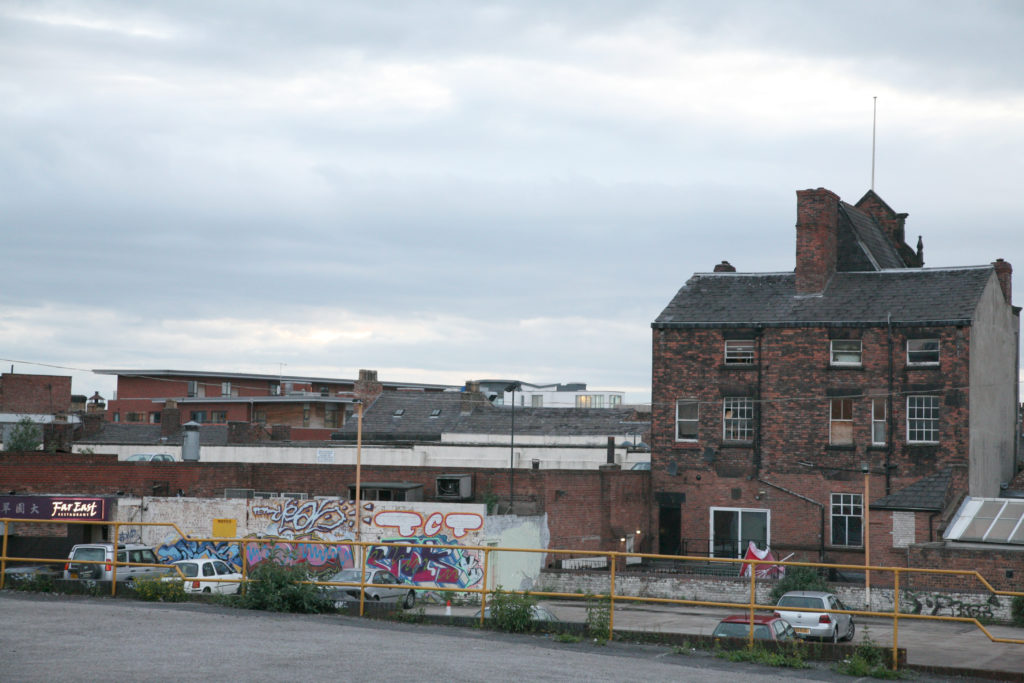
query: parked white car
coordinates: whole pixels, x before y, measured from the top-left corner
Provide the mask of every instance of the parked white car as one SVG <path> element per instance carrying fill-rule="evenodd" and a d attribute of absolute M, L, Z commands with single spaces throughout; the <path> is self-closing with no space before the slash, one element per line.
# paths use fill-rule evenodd
<path fill-rule="evenodd" d="M 819 591 L 791 591 L 784 594 L 777 603 L 775 614 L 789 623 L 799 638 L 817 638 L 834 642 L 841 640 L 852 640 L 855 633 L 854 615 L 823 612 L 807 612 L 800 609 L 809 609 L 827 610 L 831 609 L 846 610 L 847 608 L 831 593 Z"/>
<path fill-rule="evenodd" d="M 125 461 L 129 462 L 137 462 L 141 461 L 148 462 L 174 462 L 175 458 L 172 454 L 166 453 L 139 453 L 128 456 Z"/>
<path fill-rule="evenodd" d="M 212 593 L 231 594 L 238 593 L 241 585 L 242 575 L 220 559 L 202 558 L 175 561 L 170 567 L 178 567 L 185 578 L 183 586 L 185 591 L 189 593 Z M 182 581 L 175 570 L 165 577 L 164 581 Z"/>

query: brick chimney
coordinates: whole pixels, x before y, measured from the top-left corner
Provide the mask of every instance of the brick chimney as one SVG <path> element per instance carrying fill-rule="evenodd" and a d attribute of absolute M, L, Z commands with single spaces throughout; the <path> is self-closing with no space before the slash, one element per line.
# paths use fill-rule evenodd
<path fill-rule="evenodd" d="M 465 415 L 471 413 L 475 407 L 482 406 L 488 403 L 488 400 L 480 390 L 479 382 L 471 381 L 467 381 L 460 398 L 460 412 Z"/>
<path fill-rule="evenodd" d="M 354 393 L 356 397 L 362 400 L 364 407 L 369 406 L 382 393 L 383 388 L 377 378 L 377 371 L 373 370 L 360 369 L 358 379 L 355 383 L 354 388 Z"/>
<path fill-rule="evenodd" d="M 724 260 L 719 264 L 715 265 L 714 272 L 736 272 L 735 267 L 731 265 L 728 261 Z"/>
<path fill-rule="evenodd" d="M 177 435 L 181 425 L 180 414 L 180 410 L 176 401 L 172 399 L 168 399 L 165 403 L 160 415 L 161 423 L 161 436 L 166 437 Z"/>
<path fill-rule="evenodd" d="M 1007 304 L 1012 305 L 1012 267 L 1010 263 L 1001 258 L 997 258 L 992 264 L 994 268 Z"/>
<path fill-rule="evenodd" d="M 825 188 L 812 189 L 797 191 L 797 205 L 796 284 L 797 295 L 817 294 L 822 292 L 835 272 L 837 259 L 838 208 L 839 197 Z"/>

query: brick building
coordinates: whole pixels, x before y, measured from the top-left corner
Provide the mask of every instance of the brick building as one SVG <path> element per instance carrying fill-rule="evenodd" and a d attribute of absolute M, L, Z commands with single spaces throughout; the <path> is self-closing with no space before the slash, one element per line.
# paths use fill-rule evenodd
<path fill-rule="evenodd" d="M 739 557 L 750 540 L 799 559 L 863 563 L 865 497 L 883 504 L 871 516 L 871 558 L 899 559 L 890 551 L 919 543 L 941 538 L 941 528 L 964 495 L 996 496 L 1018 470 L 1015 433 L 1020 309 L 1011 305 L 1011 265 L 1001 259 L 984 266 L 923 269 L 923 245 L 919 237 L 916 250 L 904 242 L 905 213 L 896 213 L 871 190 L 853 206 L 821 188 L 797 192 L 796 269 L 786 273 L 739 273 L 727 262 L 691 277 L 653 324 L 652 438 L 653 516 L 657 522 L 660 552 Z M 913 507 L 926 498 L 927 510 Z"/>
<path fill-rule="evenodd" d="M 271 425 L 288 425 L 307 438 L 329 438 L 331 432 L 343 426 L 346 412 L 356 398 L 373 399 L 382 391 L 407 390 L 429 392 L 439 392 L 456 388 L 448 385 L 377 381 L 377 371 L 361 370 L 358 379 L 338 379 L 301 376 L 173 370 L 112 370 L 100 369 L 93 372 L 117 376 L 117 397 L 107 403 L 106 421 L 142 424 L 161 424 L 168 421 L 173 431 L 186 422 L 225 424 L 233 421 Z"/>
<path fill-rule="evenodd" d="M 50 415 L 69 412 L 71 408 L 71 377 L 33 374 L 12 373 L 0 374 L 0 413 L 13 413 Z"/>

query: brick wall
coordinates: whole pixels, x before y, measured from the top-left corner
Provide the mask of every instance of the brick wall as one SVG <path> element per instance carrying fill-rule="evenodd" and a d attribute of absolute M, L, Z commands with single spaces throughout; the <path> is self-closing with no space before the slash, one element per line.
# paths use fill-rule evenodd
<path fill-rule="evenodd" d="M 59 376 L 4 373 L 0 377 L 0 412 L 50 414 L 69 411 L 71 403 L 71 376 Z"/>
<path fill-rule="evenodd" d="M 223 497 L 225 488 L 242 488 L 278 492 L 304 492 L 311 496 L 347 496 L 349 487 L 355 483 L 355 467 L 350 465 L 304 465 L 269 463 L 207 463 L 203 462 L 141 463 L 118 462 L 116 456 L 96 454 L 40 454 L 0 454 L 0 489 L 25 494 L 115 495 L 150 496 L 156 490 L 173 496 L 180 488 L 185 496 L 205 498 Z M 651 536 L 649 473 L 613 470 L 516 470 L 514 480 L 516 502 L 533 504 L 539 514 L 547 513 L 551 547 L 620 550 L 620 538 L 640 530 L 641 540 Z M 361 472 L 362 481 L 410 482 L 423 484 L 425 500 L 434 500 L 436 476 L 452 474 L 445 468 L 364 466 Z M 473 475 L 474 502 L 482 503 L 489 492 L 507 500 L 509 481 L 506 470 L 459 468 L 459 472 Z"/>

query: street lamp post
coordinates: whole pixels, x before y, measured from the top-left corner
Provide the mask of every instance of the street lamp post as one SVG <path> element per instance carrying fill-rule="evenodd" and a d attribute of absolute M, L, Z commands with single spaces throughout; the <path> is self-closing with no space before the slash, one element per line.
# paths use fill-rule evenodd
<path fill-rule="evenodd" d="M 513 511 L 514 481 L 514 441 L 515 419 L 515 391 L 521 387 L 517 381 L 508 385 L 505 389 L 506 392 L 511 392 L 511 417 L 510 440 L 510 461 L 509 484 L 509 509 L 510 515 Z"/>
<path fill-rule="evenodd" d="M 356 490 L 355 503 L 356 525 L 356 540 L 361 542 L 361 453 L 362 431 L 363 405 L 362 400 L 357 400 L 357 441 L 356 464 Z"/>

